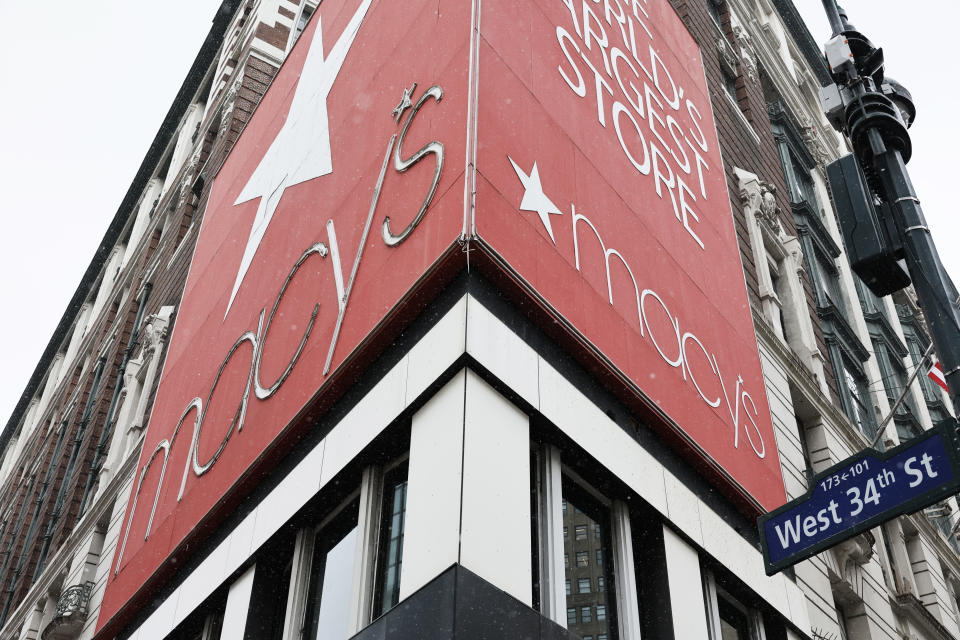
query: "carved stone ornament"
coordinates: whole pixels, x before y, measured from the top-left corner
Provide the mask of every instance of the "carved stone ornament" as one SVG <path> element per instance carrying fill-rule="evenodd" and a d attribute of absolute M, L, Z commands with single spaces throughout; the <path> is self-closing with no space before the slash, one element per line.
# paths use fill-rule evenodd
<path fill-rule="evenodd" d="M 816 124 L 805 114 L 801 112 L 798 117 L 802 132 L 805 144 L 819 166 L 823 167 L 831 161 L 830 156 L 824 143 L 818 134 L 818 130 Z"/>
<path fill-rule="evenodd" d="M 739 74 L 738 70 L 739 62 L 738 58 L 732 47 L 726 39 L 722 36 L 716 39 L 716 43 L 719 54 L 721 65 L 729 75 L 735 77 Z"/>
<path fill-rule="evenodd" d="M 757 71 L 757 58 L 751 36 L 742 26 L 738 25 L 733 28 L 737 42 L 740 46 L 741 61 L 743 65 L 743 68 L 750 80 L 755 82 L 758 78 Z"/>
<path fill-rule="evenodd" d="M 159 313 L 149 316 L 143 334 L 143 353 L 149 357 L 160 349 L 166 338 L 172 307 L 164 307 Z"/>
<path fill-rule="evenodd" d="M 780 223 L 780 209 L 776 201 L 776 188 L 752 173 L 736 168 L 740 192 L 740 198 L 746 217 L 753 215 L 760 224 L 778 238 L 782 238 L 782 229 Z"/>
<path fill-rule="evenodd" d="M 754 211 L 758 221 L 767 226 L 775 235 L 779 235 L 781 231 L 780 218 L 780 209 L 776 201 L 776 187 L 762 180 L 759 182 L 760 190 L 760 198 L 759 207 Z"/>
<path fill-rule="evenodd" d="M 219 135 L 222 135 L 229 127 L 231 123 L 236 100 L 242 84 L 242 78 L 235 70 L 234 73 L 237 77 L 227 91 L 222 103 L 221 119 L 219 127 Z"/>
<path fill-rule="evenodd" d="M 195 175 L 199 164 L 199 150 L 188 159 L 185 165 L 182 175 L 183 176 L 179 186 L 179 198 L 177 208 L 182 209 L 186 203 L 188 198 L 191 194 L 191 188 L 195 179 Z"/>

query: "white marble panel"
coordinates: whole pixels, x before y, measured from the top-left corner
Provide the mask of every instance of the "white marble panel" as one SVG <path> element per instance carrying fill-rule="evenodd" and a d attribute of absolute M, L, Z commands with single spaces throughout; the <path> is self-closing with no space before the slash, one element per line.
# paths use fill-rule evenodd
<path fill-rule="evenodd" d="M 410 351 L 406 357 L 409 362 L 405 404 L 410 404 L 430 386 L 465 350 L 467 296 L 464 296 L 448 311 Z"/>
<path fill-rule="evenodd" d="M 413 416 L 412 421 L 404 538 L 399 598 L 404 599 L 458 560 L 461 508 L 464 392 L 466 372 L 462 371 L 456 375 Z"/>
<path fill-rule="evenodd" d="M 532 584 L 530 518 L 530 445 L 528 416 L 501 395 L 472 371 L 467 371 L 463 477 L 463 490 L 460 564 L 527 605 L 532 605 Z"/>
<path fill-rule="evenodd" d="M 524 343 L 522 339 L 506 327 L 476 299 L 469 298 L 467 304 L 467 330 L 466 351 L 488 370 L 497 372 L 497 377 L 535 407 L 539 409 L 538 372 L 538 354 Z"/>

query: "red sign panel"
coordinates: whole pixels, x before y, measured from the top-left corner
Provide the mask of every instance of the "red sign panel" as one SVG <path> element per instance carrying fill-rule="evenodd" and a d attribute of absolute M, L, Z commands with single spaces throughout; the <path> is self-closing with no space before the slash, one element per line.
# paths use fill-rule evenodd
<path fill-rule="evenodd" d="M 289 56 L 215 180 L 175 324 L 98 623 L 101 628 L 127 616 L 116 616 L 169 563 L 170 557 L 275 444 L 304 406 L 335 381 L 345 362 L 456 241 L 463 227 L 470 3 L 448 2 L 440 15 L 433 0 L 324 0 Z"/>
<path fill-rule="evenodd" d="M 699 48 L 666 0 L 483 0 L 479 52 L 477 234 L 537 292 L 544 302 L 573 326 L 640 394 L 645 395 L 687 443 L 709 457 L 752 498 L 768 509 L 783 503 L 785 494 L 714 121 Z"/>
<path fill-rule="evenodd" d="M 666 0 L 483 0 L 481 14 L 467 1 L 325 0 L 288 58 L 214 182 L 171 340 L 99 619 L 99 629 L 107 634 L 128 619 L 132 609 L 173 567 L 173 555 L 223 517 L 223 505 L 292 438 L 286 436 L 305 408 L 328 400 L 388 323 L 440 265 L 466 260 L 456 243 L 466 236 L 480 247 L 586 343 L 598 361 L 617 374 L 683 438 L 765 508 L 783 503 L 784 491 L 700 52 Z"/>

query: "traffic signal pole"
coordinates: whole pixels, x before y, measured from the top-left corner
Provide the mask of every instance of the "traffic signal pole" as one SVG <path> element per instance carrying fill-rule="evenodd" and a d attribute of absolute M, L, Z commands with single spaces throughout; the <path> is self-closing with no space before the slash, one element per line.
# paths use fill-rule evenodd
<path fill-rule="evenodd" d="M 896 103 L 896 90 L 883 83 L 883 54 L 849 24 L 838 8 L 835 0 L 822 0 L 834 36 L 827 44 L 827 59 L 842 102 L 843 115 L 831 119 L 837 129 L 849 138 L 857 161 L 873 196 L 892 214 L 908 271 L 929 326 L 933 343 L 944 371 L 955 415 L 960 416 L 960 297 L 943 266 L 906 167 L 912 150 L 902 107 Z"/>

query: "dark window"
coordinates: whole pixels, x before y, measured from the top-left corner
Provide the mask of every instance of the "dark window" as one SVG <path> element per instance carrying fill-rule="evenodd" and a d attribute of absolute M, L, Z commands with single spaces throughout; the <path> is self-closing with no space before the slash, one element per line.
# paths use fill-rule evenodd
<path fill-rule="evenodd" d="M 850 418 L 864 435 L 871 438 L 874 436 L 874 422 L 870 406 L 868 393 L 865 380 L 859 372 L 844 362 L 843 367 L 844 386 L 850 406 L 847 413 Z"/>
<path fill-rule="evenodd" d="M 706 2 L 710 15 L 719 28 L 722 24 L 722 17 L 720 12 L 720 8 L 717 3 L 713 0 L 708 0 Z"/>
<path fill-rule="evenodd" d="M 245 636 L 264 640 L 280 640 L 282 637 L 292 570 L 292 561 L 295 541 L 292 537 L 272 543 L 269 548 L 259 555 L 255 568 L 250 607 L 247 617 Z"/>
<path fill-rule="evenodd" d="M 725 92 L 730 99 L 734 104 L 738 104 L 736 88 L 736 82 L 737 78 L 725 69 L 722 70 L 723 80 L 723 84 Z"/>
<path fill-rule="evenodd" d="M 566 568 L 566 578 L 571 580 L 575 593 L 568 595 L 566 599 L 568 610 L 573 609 L 577 620 L 567 624 L 573 637 L 582 638 L 589 636 L 596 638 L 602 633 L 615 638 L 616 622 L 611 620 L 613 603 L 602 588 L 606 581 L 610 579 L 606 572 L 613 567 L 605 567 L 602 560 L 610 544 L 609 511 L 594 495 L 565 476 L 562 489 L 566 500 L 573 507 L 564 518 L 564 523 L 575 530 L 575 535 L 564 540 L 565 555 L 573 554 L 574 564 Z M 604 616 L 594 615 L 595 607 L 600 607 Z M 593 555 L 600 563 L 591 562 Z M 594 584 L 598 585 L 598 590 L 591 589 Z M 591 530 L 595 532 L 594 536 L 588 535 Z"/>
<path fill-rule="evenodd" d="M 344 587 L 352 583 L 356 550 L 359 503 L 354 502 L 344 510 L 344 514 L 315 534 L 312 556 L 306 608 L 304 614 L 304 625 L 302 637 L 306 640 L 345 640 L 348 636 L 348 616 L 350 601 L 350 589 Z"/>
<path fill-rule="evenodd" d="M 723 597 L 718 597 L 718 611 L 720 623 L 721 638 L 716 640 L 750 640 L 749 625 L 749 621 L 746 613 Z"/>
<path fill-rule="evenodd" d="M 396 605 L 399 599 L 400 574 L 404 531 L 407 482 L 407 465 L 405 463 L 386 473 L 384 479 L 384 500 L 381 513 L 383 518 L 380 534 L 380 548 L 378 556 L 378 578 L 376 582 L 376 592 L 374 614 L 380 616 Z"/>
<path fill-rule="evenodd" d="M 298 17 L 296 26 L 295 27 L 293 42 L 296 42 L 299 37 L 302 33 L 310 18 L 316 9 L 306 4 Z"/>

